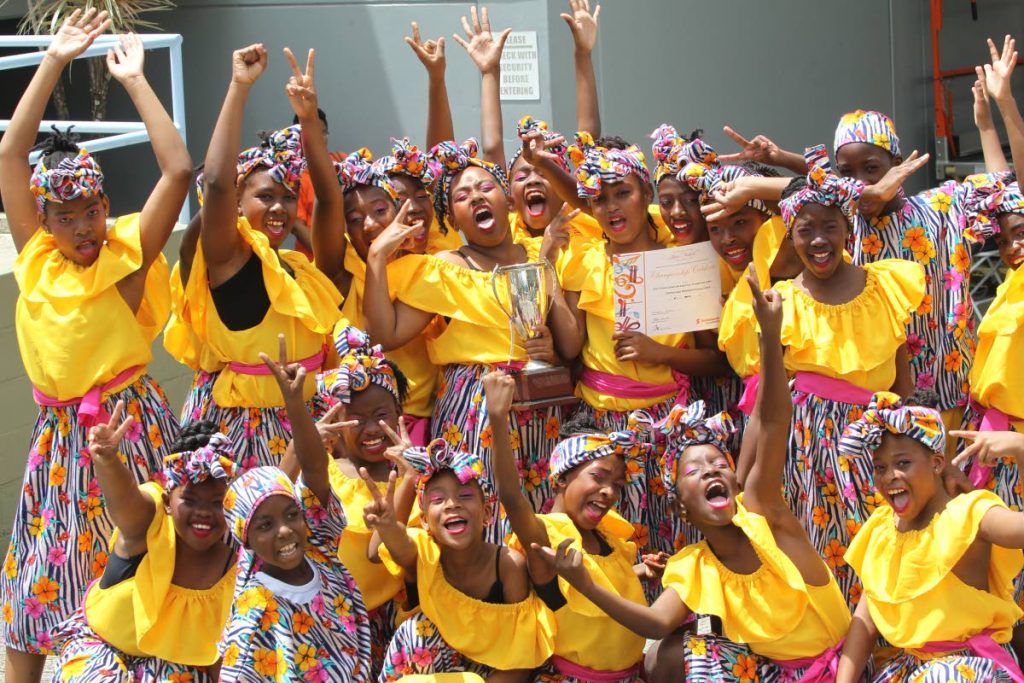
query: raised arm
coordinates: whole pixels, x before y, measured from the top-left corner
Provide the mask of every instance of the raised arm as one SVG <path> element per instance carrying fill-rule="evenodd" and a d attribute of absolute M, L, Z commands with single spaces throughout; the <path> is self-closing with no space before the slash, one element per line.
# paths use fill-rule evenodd
<path fill-rule="evenodd" d="M 262 44 L 255 44 L 233 52 L 232 58 L 232 78 L 209 144 L 204 167 L 204 203 L 202 209 L 202 229 L 200 238 L 204 256 L 209 267 L 219 267 L 232 274 L 243 265 L 249 254 L 236 227 L 238 212 L 237 187 L 237 162 L 240 149 L 241 130 L 245 107 L 250 89 L 266 69 L 268 53 Z"/>
<path fill-rule="evenodd" d="M 119 44 L 107 52 L 106 63 L 111 76 L 125 88 L 146 128 L 160 171 L 160 178 L 143 207 L 140 216 L 140 227 L 143 261 L 139 276 L 144 279 L 149 266 L 161 253 L 176 223 L 183 204 L 186 200 L 192 176 L 192 160 L 179 131 L 144 75 L 144 45 L 136 34 L 122 35 Z"/>
<path fill-rule="evenodd" d="M 1013 432 L 990 432 L 952 431 L 950 436 L 963 438 L 971 442 L 954 461 L 953 465 L 960 465 L 973 459 L 979 466 L 993 467 L 1006 457 L 1014 457 L 1017 461 L 1018 467 L 1024 468 L 1024 434 Z M 979 530 L 979 537 L 983 540 L 998 546 L 1009 548 L 1024 548 L 1024 513 L 1012 511 L 1004 507 L 993 507 L 984 515 Z"/>
<path fill-rule="evenodd" d="M 364 294 L 363 311 L 369 336 L 387 350 L 402 346 L 422 331 L 433 318 L 433 314 L 410 307 L 399 301 L 392 301 L 389 288 L 387 264 L 395 253 L 410 246 L 414 235 L 421 227 L 417 224 L 407 225 L 411 202 L 406 200 L 393 222 L 371 243 L 367 258 L 367 270 Z"/>
<path fill-rule="evenodd" d="M 992 116 L 989 94 L 985 86 L 985 73 L 983 67 L 979 66 L 976 69 L 977 80 L 972 87 L 974 102 L 973 112 L 975 125 L 978 130 L 987 173 L 1008 171 L 1009 169 Z"/>
<path fill-rule="evenodd" d="M 305 404 L 303 392 L 307 372 L 303 366 L 297 363 L 289 364 L 286 339 L 283 334 L 278 336 L 279 344 L 279 361 L 275 362 L 266 353 L 260 353 L 261 359 L 277 382 L 283 396 L 286 412 L 292 427 L 292 439 L 294 443 L 294 451 L 304 483 L 322 504 L 327 501 L 331 490 L 328 472 L 328 455 L 316 425 Z"/>
<path fill-rule="evenodd" d="M 792 179 L 785 177 L 743 177 L 734 181 L 725 183 L 714 193 L 712 200 L 702 206 L 701 211 L 707 221 L 716 221 L 736 212 L 752 199 L 762 199 L 768 201 L 778 202 L 783 191 Z"/>
<path fill-rule="evenodd" d="M 345 404 L 338 402 L 329 409 L 316 423 L 317 433 L 329 457 L 343 430 L 356 425 L 356 421 L 346 421 L 344 411 Z M 284 454 L 278 466 L 282 470 L 294 481 L 302 473 L 296 451 L 296 445 L 294 437 L 289 442 Z"/>
<path fill-rule="evenodd" d="M 1015 41 L 1011 36 L 1005 35 L 1002 53 L 998 52 L 995 45 L 991 39 L 987 40 L 992 63 L 984 65 L 986 88 L 991 98 L 995 100 L 1005 125 L 1010 146 L 1013 164 L 1019 174 L 1024 166 L 1024 122 L 1012 92 L 1011 78 L 1018 59 Z"/>
<path fill-rule="evenodd" d="M 444 37 L 440 37 L 436 40 L 421 41 L 419 26 L 417 22 L 411 22 L 412 37 L 405 37 L 405 41 L 412 49 L 427 71 L 428 77 L 428 98 L 426 144 L 425 149 L 431 149 L 440 142 L 454 139 L 454 131 L 449 99 L 445 79 L 446 68 L 445 41 Z"/>
<path fill-rule="evenodd" d="M 365 468 L 360 468 L 359 473 L 374 500 L 364 508 L 364 519 L 366 526 L 374 531 L 370 544 L 371 560 L 380 560 L 376 552 L 381 542 L 387 547 L 393 561 L 404 570 L 406 582 L 416 582 L 416 563 L 418 554 L 415 546 L 408 536 L 406 529 L 397 516 L 395 501 L 395 492 L 397 476 L 395 472 L 390 473 L 387 488 L 383 496 Z"/>
<path fill-rule="evenodd" d="M 141 554 L 147 549 L 146 536 L 156 510 L 152 500 L 139 490 L 137 481 L 118 455 L 119 443 L 133 423 L 133 417 L 129 416 L 123 419 L 125 408 L 123 401 L 118 401 L 109 422 L 91 427 L 88 434 L 88 449 L 105 502 L 106 509 L 119 533 L 114 547 L 119 556 L 126 558 Z"/>
<path fill-rule="evenodd" d="M 187 284 L 190 274 L 200 236 L 202 225 L 202 212 L 200 211 L 193 216 L 185 230 L 179 243 L 179 253 L 180 275 L 183 287 Z"/>
<path fill-rule="evenodd" d="M 531 551 L 547 563 L 563 578 L 609 616 L 624 627 L 645 638 L 658 639 L 666 637 L 682 624 L 691 612 L 673 589 L 666 589 L 651 606 L 635 603 L 594 583 L 582 562 L 582 553 L 570 547 L 573 539 L 565 539 L 556 549 L 540 546 L 533 546 Z"/>
<path fill-rule="evenodd" d="M 512 29 L 506 27 L 496 39 L 492 34 L 487 7 L 481 8 L 479 15 L 475 6 L 471 6 L 471 22 L 464 16 L 460 19 L 466 35 L 465 39 L 456 33 L 454 38 L 467 52 L 478 68 L 481 74 L 481 141 L 483 158 L 505 169 L 506 163 L 503 142 L 503 124 L 500 97 L 500 61 L 505 43 Z"/>
<path fill-rule="evenodd" d="M 589 214 L 590 210 L 589 203 L 578 196 L 575 178 L 564 170 L 557 162 L 556 157 L 548 148 L 564 144 L 564 137 L 559 136 L 545 141 L 542 131 L 536 130 L 527 133 L 522 139 L 523 149 L 522 153 L 523 159 L 535 167 L 538 171 L 551 185 L 560 199 L 570 207 L 578 209 Z"/>
<path fill-rule="evenodd" d="M 598 3 L 591 14 L 589 0 L 569 0 L 570 13 L 564 13 L 560 15 L 569 27 L 572 34 L 575 48 L 574 55 L 576 92 L 577 130 L 590 132 L 594 139 L 601 137 L 601 126 L 596 79 L 592 59 L 592 52 L 596 44 L 598 33 L 598 19 L 601 8 Z"/>
<path fill-rule="evenodd" d="M 95 39 L 107 30 L 110 24 L 107 14 L 92 8 L 84 12 L 78 8 L 71 14 L 54 37 L 32 79 L 18 102 L 8 129 L 0 142 L 0 194 L 15 247 L 19 252 L 39 228 L 40 223 L 36 201 L 30 189 L 32 170 L 27 161 L 38 134 L 38 129 L 51 94 L 65 66 L 91 46 Z"/>
<path fill-rule="evenodd" d="M 742 148 L 739 152 L 721 155 L 720 160 L 728 162 L 753 161 L 772 166 L 784 168 L 800 175 L 805 174 L 807 170 L 806 161 L 802 155 L 784 150 L 767 137 L 760 134 L 749 140 L 737 132 L 729 126 L 724 126 L 722 131 Z"/>

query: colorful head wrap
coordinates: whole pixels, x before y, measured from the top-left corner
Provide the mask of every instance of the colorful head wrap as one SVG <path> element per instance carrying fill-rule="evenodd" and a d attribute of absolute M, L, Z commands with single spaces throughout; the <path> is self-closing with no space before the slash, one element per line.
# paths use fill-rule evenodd
<path fill-rule="evenodd" d="M 233 535 L 241 545 L 245 544 L 249 525 L 254 514 L 263 501 L 274 495 L 290 496 L 299 503 L 294 484 L 283 471 L 276 467 L 262 466 L 248 470 L 237 477 L 231 485 L 225 498 L 224 505 L 226 520 Z"/>
<path fill-rule="evenodd" d="M 740 165 L 727 165 L 723 166 L 715 162 L 712 166 L 701 163 L 688 163 L 678 176 L 680 180 L 692 189 L 700 193 L 700 199 L 701 205 L 707 203 L 718 189 L 725 183 L 744 177 L 760 177 L 755 173 Z M 755 198 L 747 202 L 747 205 L 765 214 L 771 214 L 770 209 L 763 200 Z"/>
<path fill-rule="evenodd" d="M 238 157 L 237 176 L 245 178 L 257 169 L 266 168 L 273 179 L 294 194 L 298 193 L 300 179 L 306 167 L 306 161 L 302 151 L 301 136 L 301 126 L 295 125 L 270 133 L 261 144 L 243 151 Z"/>
<path fill-rule="evenodd" d="M 376 187 L 385 191 L 393 201 L 397 198 L 397 192 L 390 178 L 383 170 L 382 166 L 373 163 L 373 156 L 369 149 L 363 147 L 350 154 L 341 162 L 333 162 L 339 183 L 345 193 L 361 186 Z"/>
<path fill-rule="evenodd" d="M 323 381 L 329 393 L 343 403 L 350 403 L 352 392 L 362 391 L 372 385 L 380 386 L 389 392 L 394 398 L 396 402 L 400 402 L 398 383 L 393 367 L 386 361 L 381 345 L 372 346 L 366 333 L 352 326 L 347 326 L 338 332 L 335 338 L 335 346 L 340 357 L 339 366 L 323 374 Z"/>
<path fill-rule="evenodd" d="M 689 163 L 697 163 L 713 167 L 721 166 L 717 156 L 712 147 L 699 138 L 689 141 L 677 133 L 675 128 L 668 124 L 662 124 L 649 136 L 652 140 L 652 155 L 657 164 L 654 174 L 655 185 L 669 175 L 678 177 L 681 182 L 686 182 L 680 174 Z"/>
<path fill-rule="evenodd" d="M 517 135 L 522 140 L 531 132 L 537 130 L 541 131 L 544 140 L 549 141 L 561 137 L 559 133 L 549 130 L 547 122 L 537 120 L 529 115 L 521 117 L 517 125 Z M 566 173 L 570 172 L 567 160 L 567 146 L 563 143 L 550 147 L 547 151 L 557 156 L 557 163 Z M 509 163 L 507 173 L 511 176 L 512 168 L 522 153 L 522 146 L 518 146 Z"/>
<path fill-rule="evenodd" d="M 52 168 L 47 167 L 44 158 L 40 158 L 35 167 L 30 180 L 30 190 L 35 195 L 38 209 L 43 212 L 47 201 L 61 203 L 83 197 L 88 198 L 102 196 L 104 175 L 96 159 L 82 147 L 76 156 L 63 158 Z"/>
<path fill-rule="evenodd" d="M 827 151 L 823 144 L 805 149 L 805 156 L 808 168 L 807 186 L 801 189 L 780 202 L 780 210 L 787 229 L 791 229 L 798 214 L 807 204 L 818 204 L 826 206 L 835 206 L 839 208 L 852 227 L 854 221 L 858 201 L 864 189 L 864 183 L 851 178 L 841 178 L 832 174 Z"/>
<path fill-rule="evenodd" d="M 457 175 L 470 166 L 476 166 L 482 168 L 492 175 L 507 195 L 509 191 L 508 179 L 504 170 L 496 164 L 477 157 L 478 144 L 475 138 L 470 138 L 460 146 L 453 141 L 444 141 L 434 146 L 430 153 L 430 157 L 437 165 L 439 175 L 434 191 L 434 206 L 437 219 L 441 225 L 445 225 L 449 204 L 449 193 L 452 183 Z"/>
<path fill-rule="evenodd" d="M 212 435 L 206 445 L 195 450 L 171 454 L 164 458 L 162 471 L 166 489 L 170 490 L 189 482 L 197 485 L 211 478 L 228 482 L 234 477 L 236 466 L 232 443 L 226 435 L 218 432 Z"/>
<path fill-rule="evenodd" d="M 856 456 L 869 455 L 880 446 L 883 435 L 887 432 L 892 434 L 908 436 L 918 441 L 935 453 L 944 453 L 946 437 L 940 414 L 936 409 L 919 406 L 902 406 L 899 395 L 887 392 L 879 392 L 874 395 L 870 404 L 860 419 L 847 425 L 839 442 L 838 449 L 843 454 Z"/>
<path fill-rule="evenodd" d="M 549 477 L 553 482 L 569 471 L 584 463 L 614 455 L 620 455 L 624 460 L 638 459 L 650 453 L 653 448 L 652 444 L 640 440 L 643 433 L 649 431 L 654 424 L 650 415 L 644 411 L 637 411 L 630 415 L 627 429 L 606 434 L 581 434 L 564 439 L 558 443 L 551 455 L 549 465 Z"/>
<path fill-rule="evenodd" d="M 836 129 L 834 141 L 834 152 L 838 152 L 842 146 L 853 143 L 866 143 L 882 148 L 894 156 L 901 156 L 899 140 L 892 119 L 883 113 L 875 111 L 856 110 L 843 115 Z"/>
<path fill-rule="evenodd" d="M 647 168 L 643 152 L 634 144 L 623 150 L 615 150 L 596 145 L 590 133 L 586 132 L 577 132 L 574 145 L 569 147 L 569 155 L 576 167 L 577 193 L 580 198 L 591 199 L 600 195 L 603 183 L 615 183 L 624 181 L 629 174 L 636 174 L 644 184 L 650 185 L 651 179 L 650 172 Z"/>
<path fill-rule="evenodd" d="M 430 442 L 425 448 L 417 447 L 406 449 L 402 455 L 418 474 L 417 481 L 417 490 L 420 500 L 421 508 L 425 509 L 423 496 L 426 485 L 433 476 L 444 471 L 451 471 L 461 483 L 465 484 L 474 479 L 481 487 L 488 510 L 492 509 L 496 499 L 494 489 L 484 475 L 483 463 L 476 454 L 452 448 L 444 439 L 437 438 Z"/>
<path fill-rule="evenodd" d="M 965 237 L 974 242 L 982 242 L 1000 231 L 997 219 L 998 215 L 1004 213 L 1024 214 L 1024 196 L 1012 172 L 995 172 L 991 173 L 969 175 L 957 190 L 959 203 L 963 208 L 958 217 L 959 225 Z"/>
<path fill-rule="evenodd" d="M 706 407 L 704 401 L 699 400 L 687 406 L 679 404 L 674 405 L 669 414 L 658 425 L 667 437 L 667 442 L 663 459 L 663 479 L 669 499 L 675 500 L 678 463 L 686 449 L 692 446 L 707 445 L 713 446 L 726 455 L 731 465 L 733 461 L 728 446 L 728 440 L 735 431 L 736 427 L 730 414 L 724 411 L 705 419 Z"/>
<path fill-rule="evenodd" d="M 438 174 L 437 164 L 430 159 L 428 155 L 410 142 L 409 137 L 399 139 L 392 138 L 392 147 L 391 154 L 382 157 L 373 162 L 375 172 L 386 177 L 401 174 L 417 179 L 426 187 L 431 187 L 434 183 Z"/>

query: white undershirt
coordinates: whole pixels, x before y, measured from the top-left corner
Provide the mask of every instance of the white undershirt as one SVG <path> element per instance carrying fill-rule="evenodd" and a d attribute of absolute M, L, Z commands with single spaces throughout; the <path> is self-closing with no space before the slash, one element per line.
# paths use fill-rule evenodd
<path fill-rule="evenodd" d="M 278 597 L 281 597 L 295 604 L 305 605 L 311 602 L 321 589 L 321 581 L 320 574 L 308 558 L 303 558 L 312 571 L 314 577 L 308 582 L 302 585 L 294 585 L 283 582 L 261 571 L 257 572 L 255 576 L 256 580 Z"/>

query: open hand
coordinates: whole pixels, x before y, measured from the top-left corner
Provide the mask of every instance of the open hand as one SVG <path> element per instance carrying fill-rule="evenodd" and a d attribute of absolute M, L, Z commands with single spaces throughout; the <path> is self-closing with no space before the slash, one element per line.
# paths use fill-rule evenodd
<path fill-rule="evenodd" d="M 268 54 L 263 44 L 259 43 L 234 51 L 232 55 L 232 82 L 244 85 L 251 85 L 257 81 L 267 68 Z"/>
<path fill-rule="evenodd" d="M 985 75 L 983 67 L 977 65 L 975 68 L 977 79 L 972 87 L 972 92 L 974 100 L 973 106 L 974 122 L 979 131 L 985 131 L 994 129 L 994 122 L 992 116 L 988 90 L 985 84 Z"/>
<path fill-rule="evenodd" d="M 555 570 L 558 575 L 565 579 L 575 588 L 580 589 L 590 584 L 592 580 L 589 573 L 583 565 L 583 556 L 581 552 L 570 547 L 573 542 L 572 538 L 566 538 L 554 550 L 549 547 L 539 545 L 535 543 L 531 544 L 531 550 Z"/>
<path fill-rule="evenodd" d="M 287 356 L 287 346 L 285 336 L 281 333 L 278 337 L 279 343 L 279 361 L 275 362 L 266 354 L 261 352 L 259 356 L 262 361 L 269 369 L 276 380 L 286 402 L 293 401 L 303 402 L 303 395 L 304 383 L 307 371 L 300 363 L 288 363 Z"/>
<path fill-rule="evenodd" d="M 284 52 L 292 71 L 292 75 L 285 87 L 286 93 L 293 110 L 301 121 L 310 121 L 317 118 L 318 98 L 315 86 L 315 50 L 311 49 L 308 51 L 305 72 L 300 69 L 297 59 L 289 47 L 285 47 Z"/>
<path fill-rule="evenodd" d="M 338 440 L 345 429 L 358 426 L 358 420 L 345 420 L 345 403 L 337 402 L 316 422 L 316 427 L 326 451 L 332 453 Z"/>
<path fill-rule="evenodd" d="M 482 383 L 487 404 L 488 414 L 494 419 L 506 419 L 511 411 L 515 392 L 515 382 L 512 377 L 499 370 L 486 373 L 482 378 Z"/>
<path fill-rule="evenodd" d="M 740 210 L 754 197 L 749 186 L 744 183 L 742 178 L 721 183 L 711 196 L 710 201 L 701 206 L 701 211 L 708 223 L 720 220 Z"/>
<path fill-rule="evenodd" d="M 130 415 L 121 420 L 125 410 L 125 402 L 119 399 L 109 421 L 105 424 L 100 423 L 90 428 L 87 437 L 90 456 L 96 461 L 106 463 L 111 463 L 118 460 L 118 447 L 125 434 L 132 426 L 134 418 Z"/>
<path fill-rule="evenodd" d="M 364 521 L 369 530 L 383 527 L 388 528 L 400 525 L 395 512 L 395 493 L 397 474 L 393 471 L 389 473 L 388 484 L 385 493 L 381 494 L 376 482 L 372 479 L 366 469 L 361 467 L 359 473 L 371 495 L 373 500 L 364 507 Z"/>
<path fill-rule="evenodd" d="M 887 203 L 896 196 L 906 179 L 915 172 L 925 166 L 930 158 L 930 153 L 919 156 L 916 149 L 902 163 L 892 166 L 878 182 L 872 185 L 865 186 L 858 204 L 860 213 L 866 217 L 871 218 L 879 214 Z"/>
<path fill-rule="evenodd" d="M 96 38 L 104 33 L 109 27 L 111 23 L 106 11 L 98 12 L 95 7 L 84 11 L 80 9 L 75 9 L 64 22 L 53 38 L 46 51 L 47 55 L 56 59 L 63 64 L 67 64 L 83 53 L 92 45 Z"/>
<path fill-rule="evenodd" d="M 991 63 L 984 65 L 985 84 L 989 95 L 998 102 L 1005 101 L 1012 97 L 1011 82 L 1011 77 L 1018 59 L 1018 54 L 1016 50 L 1015 41 L 1010 35 L 1005 35 L 1001 54 L 997 49 L 995 43 L 989 38 L 987 42 L 990 51 Z"/>
<path fill-rule="evenodd" d="M 107 51 L 106 64 L 111 76 L 120 83 L 124 84 L 130 79 L 143 76 L 144 56 L 144 47 L 141 39 L 135 33 L 129 33 L 121 36 L 118 45 Z"/>
<path fill-rule="evenodd" d="M 572 33 L 577 52 L 591 53 L 596 43 L 598 32 L 598 19 L 601 9 L 600 4 L 596 5 L 593 12 L 591 13 L 589 0 L 569 0 L 571 14 L 563 13 L 560 16 L 568 25 Z"/>
<path fill-rule="evenodd" d="M 411 22 L 412 37 L 405 36 L 404 40 L 412 49 L 431 77 L 440 77 L 444 75 L 446 69 L 445 38 L 440 36 L 437 40 L 428 39 L 424 43 L 421 39 L 419 27 L 417 22 Z"/>
<path fill-rule="evenodd" d="M 756 318 L 760 327 L 762 337 L 775 343 L 780 343 L 783 314 L 782 309 L 782 296 L 774 289 L 769 289 L 762 291 L 755 264 L 750 263 L 746 277 L 752 293 L 752 303 Z"/>
<path fill-rule="evenodd" d="M 973 431 L 949 431 L 949 437 L 962 438 L 971 442 L 962 452 L 953 459 L 952 464 L 959 467 L 972 459 L 981 465 L 987 467 L 992 467 L 1005 457 L 1015 457 L 1019 462 L 1024 460 L 1024 434 L 1015 432 Z"/>
<path fill-rule="evenodd" d="M 456 33 L 453 37 L 467 52 L 482 74 L 498 72 L 500 66 L 500 61 L 505 43 L 512 29 L 508 28 L 502 31 L 496 40 L 492 34 L 487 8 L 481 8 L 479 15 L 475 6 L 471 6 L 471 24 L 464 15 L 461 20 L 466 35 L 465 39 Z"/>
<path fill-rule="evenodd" d="M 645 554 L 641 556 L 641 562 L 634 566 L 634 571 L 640 580 L 652 581 L 656 581 L 660 580 L 663 574 L 668 560 L 670 556 L 667 552 L 660 551 L 653 554 Z"/>

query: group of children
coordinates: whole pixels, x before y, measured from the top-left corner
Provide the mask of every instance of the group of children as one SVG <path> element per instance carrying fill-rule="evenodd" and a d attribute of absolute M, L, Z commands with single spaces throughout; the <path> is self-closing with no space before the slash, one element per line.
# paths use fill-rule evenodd
<path fill-rule="evenodd" d="M 0 192 L 17 250 L 17 335 L 39 412 L 1 580 L 7 681 L 38 682 L 46 656 L 57 656 L 59 682 L 454 681 L 631 682 L 635 681 L 926 682 L 1024 681 L 1024 519 L 1020 469 L 1024 464 L 1024 195 L 1003 154 L 989 103 L 1002 113 L 1015 165 L 1024 164 L 1024 124 L 1009 87 L 1017 53 L 1011 37 L 978 73 L 974 108 L 988 171 L 908 198 L 900 186 L 928 157 L 902 153 L 892 119 L 860 109 L 841 118 L 834 139 L 835 174 L 823 144 L 798 155 L 725 128 L 741 151 L 720 156 L 700 137 L 663 124 L 652 135 L 653 173 L 640 147 L 602 133 L 591 54 L 597 39 L 599 7 L 571 0 L 565 19 L 575 45 L 577 131 L 570 140 L 527 115 L 518 124 L 522 146 L 507 160 L 502 144 L 500 58 L 509 30 L 493 35 L 486 10 L 473 10 L 456 39 L 481 71 L 481 141 L 455 142 L 444 79 L 444 40 L 406 39 L 430 76 L 426 146 L 397 138 L 387 156 L 329 154 L 311 49 L 304 67 L 286 47 L 293 74 L 284 88 L 295 122 L 241 152 L 244 108 L 269 59 L 259 43 L 233 52 L 230 83 L 198 181 L 201 210 L 185 231 L 173 271 L 162 254 L 194 176 L 187 148 L 143 75 L 143 44 L 130 34 L 106 55 L 110 74 L 126 88 L 145 125 L 162 175 L 140 212 L 111 221 L 100 164 L 65 133 L 47 137 L 34 170 L 27 162 L 49 97 L 64 67 L 109 27 L 105 12 L 75 11 L 55 35 L 0 144 Z M 719 330 L 651 337 L 618 325 L 613 256 L 707 242 L 719 253 L 724 306 Z M 552 267 L 548 316 L 526 339 L 516 333 L 491 287 L 493 269 L 546 260 Z M 573 368 L 577 400 L 529 402 L 519 398 L 516 378 L 530 360 Z M 1009 271 L 979 325 L 969 293 L 972 252 L 991 239 Z M 196 374 L 179 419 L 146 369 L 159 333 L 167 350 Z M 283 247 L 294 231 L 301 248 Z"/>

